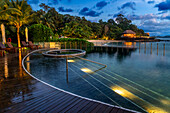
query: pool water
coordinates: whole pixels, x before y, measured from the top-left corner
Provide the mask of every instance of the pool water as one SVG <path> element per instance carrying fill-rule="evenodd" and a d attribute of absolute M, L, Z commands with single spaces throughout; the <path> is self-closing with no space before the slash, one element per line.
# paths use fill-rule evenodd
<path fill-rule="evenodd" d="M 97 49 L 86 54 L 83 58 L 98 62 L 107 65 L 107 67 L 96 63 L 84 60 L 80 58 L 69 58 L 68 63 L 68 82 L 66 79 L 66 59 L 62 59 L 52 58 L 42 56 L 41 52 L 38 52 L 31 55 L 26 59 L 25 64 L 28 71 L 34 76 L 41 80 L 50 84 L 54 86 L 76 94 L 85 97 L 118 106 L 142 112 L 166 113 L 170 112 L 170 43 L 166 42 L 164 47 L 164 42 L 154 43 L 134 43 L 132 44 L 139 48 L 133 50 L 125 49 L 124 50 L 115 48 L 109 51 L 105 51 Z"/>

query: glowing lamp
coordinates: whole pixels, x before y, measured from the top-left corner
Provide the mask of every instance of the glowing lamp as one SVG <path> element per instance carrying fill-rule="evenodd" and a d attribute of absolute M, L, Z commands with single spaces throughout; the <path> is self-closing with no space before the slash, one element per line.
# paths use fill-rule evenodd
<path fill-rule="evenodd" d="M 81 70 L 86 73 L 92 73 L 93 71 L 87 68 L 82 68 Z"/>
<path fill-rule="evenodd" d="M 76 62 L 73 60 L 66 60 L 69 62 Z"/>

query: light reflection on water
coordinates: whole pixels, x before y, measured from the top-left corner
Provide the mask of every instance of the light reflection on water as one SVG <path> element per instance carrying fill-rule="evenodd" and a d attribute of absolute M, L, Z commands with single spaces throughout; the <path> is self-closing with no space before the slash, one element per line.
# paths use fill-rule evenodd
<path fill-rule="evenodd" d="M 9 53 L 2 57 L 0 57 L 0 106 L 0 112 L 4 112 L 5 111 L 1 111 L 2 110 L 5 108 L 9 109 L 8 108 L 8 107 L 17 103 L 22 102 L 31 97 L 32 97 L 32 92 L 34 92 L 35 88 L 34 86 L 35 82 L 35 80 L 34 80 L 23 71 L 22 66 L 22 60 L 23 56 L 27 54 L 27 52 L 23 52 L 19 51 L 18 53 Z M 29 97 L 28 95 L 29 93 Z"/>
<path fill-rule="evenodd" d="M 50 84 L 82 96 L 102 101 L 108 103 L 113 104 L 109 98 L 113 99 L 115 101 L 123 107 L 140 111 L 144 111 L 141 109 L 145 109 L 148 112 L 152 112 L 165 113 L 170 111 L 169 105 L 170 101 L 170 88 L 169 90 L 170 80 L 169 76 L 170 70 L 170 48 L 169 43 L 166 44 L 165 53 L 164 52 L 163 44 L 159 42 L 159 47 L 157 47 L 157 43 L 152 43 L 152 49 L 151 47 L 151 43 L 141 43 L 140 48 L 139 47 L 139 43 L 135 43 L 138 48 L 137 50 L 130 50 L 114 49 L 111 51 L 105 51 L 97 50 L 87 54 L 84 58 L 85 58 L 108 65 L 107 68 L 96 72 L 97 73 L 91 73 L 94 72 L 101 67 L 95 64 L 80 60 L 81 59 L 70 59 L 69 66 L 69 84 L 66 83 L 65 72 L 65 60 L 63 59 L 48 58 L 44 57 L 39 54 L 38 57 L 34 56 L 30 56 L 30 62 L 25 63 L 29 63 L 30 69 L 32 74 L 42 80 Z M 70 70 L 73 69 L 76 73 Z M 86 72 L 88 75 L 84 76 Z M 90 84 L 86 83 L 87 80 Z M 82 80 L 85 79 L 86 81 Z"/>
<path fill-rule="evenodd" d="M 117 86 L 116 87 L 112 86 L 114 87 L 111 87 L 113 91 L 126 98 L 131 100 L 139 106 L 144 107 L 142 108 L 146 109 L 147 112 L 152 113 L 168 113 L 168 112 L 158 107 L 156 107 L 150 103 L 137 96 L 130 92 L 125 89 L 122 88 Z M 166 101 L 168 100 L 165 101 L 169 103 L 170 101 Z"/>
<path fill-rule="evenodd" d="M 4 74 L 5 78 L 8 78 L 9 74 L 8 76 L 8 61 L 7 56 L 5 56 L 5 60 L 3 61 L 5 61 L 4 66 Z"/>

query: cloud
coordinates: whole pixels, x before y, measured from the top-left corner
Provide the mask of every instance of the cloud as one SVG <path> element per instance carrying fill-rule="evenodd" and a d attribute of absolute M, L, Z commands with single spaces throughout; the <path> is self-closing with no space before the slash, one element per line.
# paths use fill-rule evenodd
<path fill-rule="evenodd" d="M 84 7 L 79 13 L 80 15 L 87 16 L 95 17 L 99 16 L 104 12 L 98 12 L 88 9 L 90 8 Z"/>
<path fill-rule="evenodd" d="M 73 12 L 73 10 L 71 9 L 64 9 L 64 7 L 60 7 L 58 8 L 59 12 Z"/>
<path fill-rule="evenodd" d="M 137 10 L 135 9 L 136 3 L 134 2 L 128 2 L 124 4 L 120 7 L 118 7 L 118 10 L 125 9 L 125 8 L 129 8 L 133 10 Z"/>
<path fill-rule="evenodd" d="M 170 20 L 170 15 L 169 15 L 166 13 L 162 14 L 162 15 L 160 19 L 165 20 L 163 19 Z"/>
<path fill-rule="evenodd" d="M 145 30 L 143 31 L 151 33 L 151 35 L 162 35 L 166 34 L 170 32 L 170 29 L 166 29 L 170 27 L 170 21 L 162 22 L 157 21 L 156 19 L 151 19 L 153 20 L 149 20 L 142 23 L 139 27 L 139 28 Z"/>
<path fill-rule="evenodd" d="M 169 11 L 164 11 L 157 13 L 158 15 L 161 14 L 165 14 Z"/>
<path fill-rule="evenodd" d="M 164 12 L 165 13 L 157 14 L 159 15 L 155 14 L 151 14 L 153 13 L 149 14 L 141 15 L 130 14 L 126 16 L 127 19 L 134 20 L 142 20 L 143 21 L 155 19 L 162 20 L 170 20 L 170 15 L 169 14 Z"/>
<path fill-rule="evenodd" d="M 166 0 L 165 2 L 161 2 L 161 3 L 155 5 L 155 7 L 158 7 L 158 10 L 161 11 L 170 10 L 170 0 Z"/>
<path fill-rule="evenodd" d="M 39 4 L 39 0 L 28 0 L 28 3 L 31 4 Z"/>
<path fill-rule="evenodd" d="M 128 16 L 127 14 L 127 18 L 131 20 L 147 20 L 154 19 L 158 18 L 158 16 L 154 14 L 148 14 L 142 15 L 138 15 L 132 14 L 134 15 L 129 14 Z"/>
<path fill-rule="evenodd" d="M 159 22 L 155 19 L 153 19 L 151 20 L 146 21 L 141 25 L 144 26 L 156 26 L 154 27 L 159 26 L 159 27 L 162 26 L 170 26 L 170 22 Z"/>
<path fill-rule="evenodd" d="M 170 20 L 170 16 L 167 16 L 161 19 L 166 19 Z"/>
<path fill-rule="evenodd" d="M 154 4 L 155 2 L 156 1 L 151 1 L 153 0 L 146 2 L 149 4 Z"/>
<path fill-rule="evenodd" d="M 96 5 L 97 9 L 99 9 L 99 10 L 106 6 L 108 3 L 105 1 L 101 1 L 102 2 L 98 2 Z"/>

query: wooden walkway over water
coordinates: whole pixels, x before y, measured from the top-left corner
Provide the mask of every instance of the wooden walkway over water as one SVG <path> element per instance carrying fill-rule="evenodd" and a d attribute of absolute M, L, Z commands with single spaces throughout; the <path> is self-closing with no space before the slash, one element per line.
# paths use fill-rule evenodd
<path fill-rule="evenodd" d="M 136 111 L 131 111 L 126 109 L 107 105 L 102 103 L 96 102 L 82 98 L 69 94 L 53 88 L 42 83 L 34 79 L 27 74 L 25 72 L 21 67 L 20 59 L 24 57 L 23 53 L 21 56 L 17 54 L 13 55 L 14 54 L 9 54 L 2 57 L 0 57 L 0 89 L 0 113 L 5 113 L 3 112 L 10 113 L 43 113 L 48 112 L 52 113 L 63 112 L 78 113 L 76 112 L 85 113 L 133 113 Z"/>

